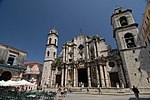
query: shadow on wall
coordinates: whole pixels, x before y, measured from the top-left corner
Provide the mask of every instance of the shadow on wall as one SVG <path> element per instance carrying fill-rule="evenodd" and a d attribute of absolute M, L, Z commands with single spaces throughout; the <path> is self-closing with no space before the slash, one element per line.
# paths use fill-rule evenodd
<path fill-rule="evenodd" d="M 150 100 L 150 98 L 140 98 L 140 100 Z M 138 100 L 135 98 L 130 98 L 127 100 Z"/>
<path fill-rule="evenodd" d="M 149 66 L 150 62 L 149 51 L 148 53 L 146 48 L 142 48 L 140 51 L 139 57 L 138 58 L 140 61 L 140 65 L 138 69 L 139 70 L 139 74 L 141 74 L 141 76 L 139 80 L 139 84 L 138 82 L 139 85 L 141 83 L 143 79 L 141 78 L 146 78 L 143 80 L 147 80 L 145 81 L 150 82 L 150 70 Z M 144 74 L 142 70 L 144 70 L 147 74 L 147 76 L 143 76 Z"/>

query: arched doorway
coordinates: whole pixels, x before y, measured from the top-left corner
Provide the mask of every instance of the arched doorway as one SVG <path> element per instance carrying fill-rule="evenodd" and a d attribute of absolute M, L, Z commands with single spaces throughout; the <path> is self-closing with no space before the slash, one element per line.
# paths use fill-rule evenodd
<path fill-rule="evenodd" d="M 56 83 L 58 87 L 61 86 L 61 69 L 62 68 L 58 67 L 58 72 L 56 74 Z"/>
<path fill-rule="evenodd" d="M 12 77 L 12 76 L 11 72 L 7 71 L 6 71 L 2 73 L 0 77 L 0 80 L 2 80 L 6 81 L 11 79 Z"/>

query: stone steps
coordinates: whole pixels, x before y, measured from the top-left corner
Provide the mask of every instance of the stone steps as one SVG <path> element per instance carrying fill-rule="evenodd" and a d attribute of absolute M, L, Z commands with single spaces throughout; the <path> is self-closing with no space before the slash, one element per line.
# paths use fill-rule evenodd
<path fill-rule="evenodd" d="M 132 91 L 128 88 L 101 88 L 102 93 L 132 93 Z M 87 88 L 83 88 L 77 87 L 75 88 L 71 88 L 72 92 L 78 92 L 87 93 Z M 89 88 L 89 92 L 95 93 L 99 93 L 99 92 L 98 88 Z"/>
<path fill-rule="evenodd" d="M 101 88 L 102 94 L 133 94 L 132 90 L 129 88 Z M 87 87 L 82 88 L 80 87 L 71 87 L 70 90 L 71 88 L 71 92 L 76 93 L 87 93 L 87 88 Z M 99 92 L 98 88 L 89 88 L 89 92 L 88 93 L 95 94 L 99 94 Z M 143 92 L 143 94 L 148 93 L 150 93 L 150 88 L 139 88 L 140 93 L 142 94 Z M 50 89 L 46 89 L 52 91 L 56 91 L 56 88 L 48 88 Z"/>

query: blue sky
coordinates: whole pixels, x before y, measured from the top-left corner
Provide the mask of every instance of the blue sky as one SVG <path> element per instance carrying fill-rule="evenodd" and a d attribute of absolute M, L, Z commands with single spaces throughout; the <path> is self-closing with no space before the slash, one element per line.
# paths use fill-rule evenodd
<path fill-rule="evenodd" d="M 55 26 L 59 33 L 59 45 L 58 52 L 60 52 L 63 44 L 66 41 L 72 40 L 73 38 L 79 34 L 80 30 L 87 35 L 91 36 L 97 34 L 101 37 L 105 38 L 106 42 L 112 46 L 112 48 L 116 48 L 115 41 L 112 36 L 112 28 L 110 22 L 110 18 L 116 7 L 122 7 L 125 9 L 132 9 L 135 20 L 139 25 L 139 29 L 140 28 L 146 4 L 146 0 L 0 0 L 0 42 L 28 52 L 27 58 L 27 62 L 39 62 L 43 63 L 44 58 L 45 54 L 45 48 L 47 39 L 47 35 L 50 30 Z"/>

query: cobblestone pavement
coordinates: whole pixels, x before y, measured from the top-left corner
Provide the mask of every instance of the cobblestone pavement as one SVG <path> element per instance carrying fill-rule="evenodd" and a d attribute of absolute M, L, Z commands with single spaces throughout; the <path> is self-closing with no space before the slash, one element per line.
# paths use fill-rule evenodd
<path fill-rule="evenodd" d="M 65 98 L 63 99 L 58 96 L 57 99 L 58 100 L 136 100 L 134 96 L 135 95 L 128 95 L 122 94 L 124 95 L 119 94 L 118 96 L 117 94 L 111 95 L 113 94 L 109 95 L 108 94 L 106 95 L 98 95 L 86 94 L 72 93 L 68 93 L 67 96 L 63 97 Z M 140 100 L 150 100 L 150 95 L 140 95 Z"/>

